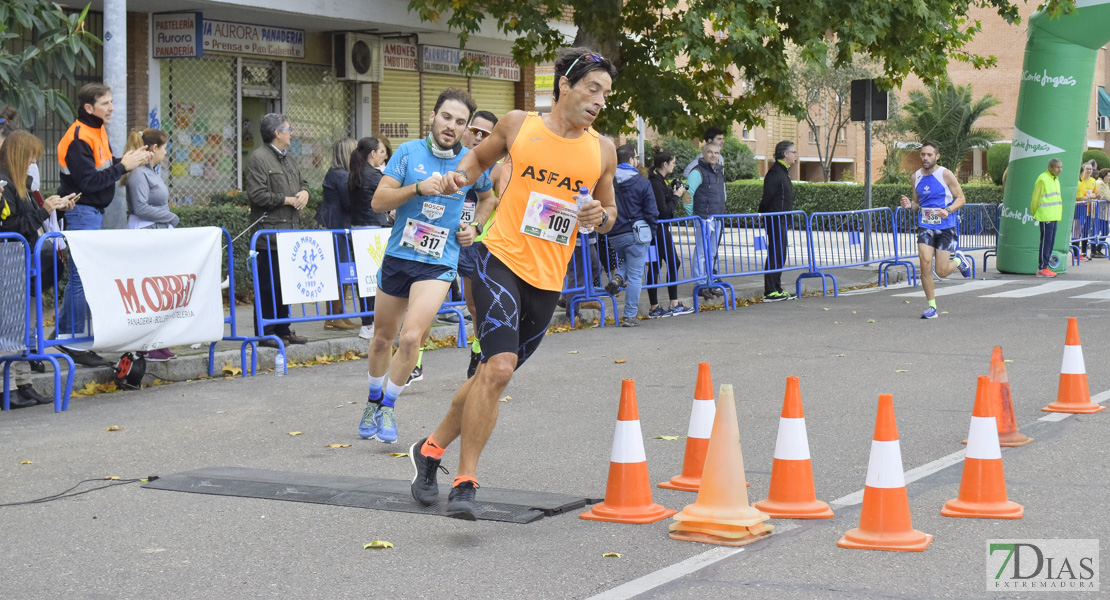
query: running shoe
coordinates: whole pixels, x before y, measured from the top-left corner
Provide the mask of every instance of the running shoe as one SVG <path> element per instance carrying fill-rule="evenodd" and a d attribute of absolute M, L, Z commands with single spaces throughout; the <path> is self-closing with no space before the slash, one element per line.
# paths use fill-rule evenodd
<path fill-rule="evenodd" d="M 367 326 L 365 325 L 360 327 L 359 337 L 363 339 L 372 340 L 374 332 L 374 327 L 372 323 L 371 325 Z"/>
<path fill-rule="evenodd" d="M 421 448 L 428 438 L 424 438 L 410 447 L 409 456 L 415 472 L 411 485 L 411 492 L 414 499 L 424 506 L 431 506 L 437 502 L 439 491 L 437 480 L 438 471 L 442 471 L 445 475 L 449 473 L 447 469 L 441 465 L 441 460 L 421 454 Z"/>
<path fill-rule="evenodd" d="M 637 327 L 639 324 L 638 319 L 634 318 L 623 317 L 620 319 L 619 326 L 622 327 Z"/>
<path fill-rule="evenodd" d="M 167 350 L 157 349 L 147 352 L 141 354 L 148 362 L 165 362 L 176 356 Z"/>
<path fill-rule="evenodd" d="M 938 311 L 933 307 L 928 307 L 927 309 L 921 316 L 922 319 L 933 319 L 938 317 Z"/>
<path fill-rule="evenodd" d="M 481 361 L 481 353 L 471 350 L 470 361 L 467 372 L 467 380 L 473 377 L 475 373 L 477 368 Z"/>
<path fill-rule="evenodd" d="M 398 438 L 397 428 L 394 417 L 394 407 L 382 406 L 377 413 L 377 420 L 379 424 L 378 430 L 374 437 L 380 442 L 392 444 L 396 442 Z"/>
<path fill-rule="evenodd" d="M 477 519 L 477 508 L 475 500 L 476 489 L 480 486 L 472 481 L 464 481 L 453 487 L 448 497 L 446 516 L 454 518 L 473 521 Z"/>
<path fill-rule="evenodd" d="M 769 294 L 767 294 L 763 299 L 764 302 L 775 302 L 793 299 L 791 295 L 785 292 L 781 291 L 776 291 Z"/>
<path fill-rule="evenodd" d="M 664 318 L 670 316 L 670 311 L 663 309 L 661 306 L 657 306 L 649 312 L 648 317 L 651 319 Z"/>
<path fill-rule="evenodd" d="M 960 260 L 959 268 L 960 272 L 964 278 L 972 278 L 973 276 L 971 261 L 966 255 L 959 251 L 957 251 L 953 254 Z"/>
<path fill-rule="evenodd" d="M 457 325 L 460 321 L 458 314 L 454 311 L 450 311 L 450 312 L 438 314 L 436 319 L 438 323 L 445 324 L 452 324 Z"/>
<path fill-rule="evenodd" d="M 687 307 L 681 303 L 671 308 L 668 312 L 672 315 L 676 316 L 690 314 L 694 312 L 694 309 L 691 307 Z"/>
<path fill-rule="evenodd" d="M 380 403 L 367 402 L 359 428 L 359 434 L 362 439 L 371 439 L 377 434 L 380 424 Z"/>
<path fill-rule="evenodd" d="M 1049 269 L 1046 268 L 1041 270 L 1036 273 L 1036 277 L 1045 278 L 1054 278 L 1058 275 Z"/>
<path fill-rule="evenodd" d="M 408 380 L 405 385 L 407 387 L 410 383 L 421 381 L 423 378 L 423 370 L 422 366 L 417 366 L 412 371 Z"/>

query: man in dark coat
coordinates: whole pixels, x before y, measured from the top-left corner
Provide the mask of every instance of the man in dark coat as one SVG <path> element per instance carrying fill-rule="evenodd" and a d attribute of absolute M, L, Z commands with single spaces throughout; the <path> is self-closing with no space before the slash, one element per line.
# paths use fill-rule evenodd
<path fill-rule="evenodd" d="M 789 170 L 797 160 L 798 154 L 792 141 L 781 141 L 776 145 L 774 155 L 775 161 L 768 170 L 764 179 L 762 198 L 759 208 L 759 213 L 781 213 L 793 210 L 794 194 L 793 186 L 789 174 Z M 797 297 L 783 290 L 781 284 L 781 271 L 776 271 L 785 265 L 788 245 L 788 215 L 775 215 L 762 218 L 767 237 L 767 256 L 764 269 L 770 272 L 764 274 L 765 292 L 764 301 L 770 302 L 795 299 Z"/>

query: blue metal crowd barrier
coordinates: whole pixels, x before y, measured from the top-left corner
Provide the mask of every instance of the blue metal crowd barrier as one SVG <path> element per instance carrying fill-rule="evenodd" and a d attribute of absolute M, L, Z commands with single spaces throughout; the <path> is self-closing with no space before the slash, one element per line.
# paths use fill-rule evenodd
<path fill-rule="evenodd" d="M 1080 261 L 1080 255 L 1084 253 L 1083 246 L 1089 245 L 1095 248 L 1103 248 L 1105 255 L 1110 256 L 1110 247 L 1107 243 L 1106 223 L 1110 215 L 1110 200 L 1077 200 L 1075 204 L 1075 215 L 1073 220 L 1070 241 L 1070 252 L 1073 265 L 1078 265 Z"/>
<path fill-rule="evenodd" d="M 561 295 L 566 302 L 569 321 L 573 325 L 582 302 L 598 302 L 600 313 L 599 325 L 604 328 L 607 316 L 606 299 L 612 306 L 614 318 L 619 320 L 619 312 L 615 297 L 600 287 L 599 279 L 601 267 L 598 244 L 599 235 L 595 233 L 587 235 L 578 235 L 575 249 L 568 264 Z"/>
<path fill-rule="evenodd" d="M 961 252 L 967 253 L 975 251 L 984 251 L 983 258 L 983 269 L 987 269 L 987 258 L 995 253 L 997 245 L 999 222 L 999 206 L 992 204 L 977 203 L 973 204 L 965 204 L 957 211 L 958 217 L 958 247 Z M 976 273 L 975 264 L 972 260 L 973 277 Z"/>
<path fill-rule="evenodd" d="M 255 301 L 254 306 L 257 334 L 266 327 L 272 325 L 349 318 L 373 317 L 374 313 L 365 300 L 359 297 L 351 250 L 350 229 L 323 230 L 331 233 L 339 274 L 341 312 L 329 311 L 329 302 L 319 302 L 299 305 L 299 316 L 292 313 L 287 317 L 276 318 L 280 285 L 280 272 L 276 272 L 276 233 L 318 233 L 322 230 L 285 230 L 263 229 L 252 234 L 250 246 L 250 260 Z M 458 347 L 467 346 L 466 323 L 461 308 L 465 306 L 465 299 L 454 300 L 446 299 L 436 314 L 451 312 L 459 316 L 457 343 Z M 267 258 L 262 266 L 268 274 L 271 286 L 268 296 L 270 300 L 269 313 L 276 317 L 264 317 L 259 275 L 259 257 L 264 254 Z M 285 352 L 284 342 L 274 335 L 261 335 L 257 337 L 277 341 L 281 355 Z M 352 301 L 347 302 L 348 289 Z"/>
<path fill-rule="evenodd" d="M 912 283 L 916 269 L 911 261 L 904 260 L 907 256 L 899 256 L 894 214 L 890 208 L 883 207 L 866 210 L 835 212 L 816 212 L 809 215 L 807 222 L 811 270 L 810 277 L 822 277 L 822 294 L 827 295 L 826 277 L 832 278 L 834 297 L 838 295 L 835 276 L 824 271 L 838 268 L 871 265 L 879 265 L 878 284 L 887 285 L 889 267 L 904 266 Z"/>
<path fill-rule="evenodd" d="M 761 275 L 798 270 L 807 271 L 798 277 L 795 284 L 797 296 L 802 294 L 802 278 L 821 276 L 811 272 L 808 231 L 806 214 L 802 211 L 791 212 L 714 215 L 713 221 L 719 225 L 717 270 L 714 281 L 749 275 Z M 726 284 L 730 291 L 731 299 L 735 307 L 735 292 L 731 284 Z"/>
<path fill-rule="evenodd" d="M 235 292 L 236 281 L 234 265 L 233 239 L 226 229 L 221 228 L 221 233 L 223 238 L 226 264 L 226 274 L 228 285 L 229 310 L 223 321 L 228 327 L 228 334 L 223 337 L 221 341 L 240 341 L 240 353 L 241 377 L 257 374 L 258 359 L 257 342 L 265 338 L 258 336 L 245 336 L 239 334 L 236 312 L 236 299 Z M 215 376 L 215 356 L 216 342 L 211 342 L 208 349 L 208 376 Z M 246 353 L 248 345 L 251 349 L 251 354 L 249 368 Z"/>
<path fill-rule="evenodd" d="M 73 387 L 75 365 L 69 355 L 46 353 L 43 348 L 42 318 L 41 301 L 35 300 L 41 297 L 43 271 L 40 262 L 42 239 L 36 244 L 34 261 L 28 243 L 21 235 L 12 233 L 0 233 L 0 245 L 5 249 L 4 266 L 12 269 L 5 268 L 5 280 L 9 291 L 22 296 L 15 302 L 22 303 L 22 311 L 13 310 L 17 307 L 5 304 L 4 309 L 11 310 L 15 319 L 4 321 L 18 327 L 14 337 L 6 341 L 13 342 L 16 347 L 4 349 L 18 353 L 0 356 L 0 361 L 3 365 L 3 387 L 2 410 L 10 410 L 10 394 L 9 387 L 11 366 L 15 362 L 37 361 L 51 363 L 54 380 L 54 412 L 67 411 Z M 68 365 L 65 388 L 61 382 L 61 370 L 57 358 L 64 360 Z M 31 323 L 32 303 L 36 309 L 36 327 Z M 14 251 L 10 249 L 16 246 L 20 247 Z M 51 277 L 56 281 L 56 275 Z"/>

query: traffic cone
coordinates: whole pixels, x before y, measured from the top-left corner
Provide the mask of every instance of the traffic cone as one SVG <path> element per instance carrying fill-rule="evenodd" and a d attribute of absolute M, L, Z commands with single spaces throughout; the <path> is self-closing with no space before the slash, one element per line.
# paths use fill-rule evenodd
<path fill-rule="evenodd" d="M 673 515 L 676 511 L 653 503 L 649 476 L 638 413 L 634 383 L 633 379 L 624 379 L 623 383 L 611 457 L 605 500 L 579 515 L 581 519 L 639 524 L 653 523 Z"/>
<path fill-rule="evenodd" d="M 732 385 L 725 384 L 720 387 L 719 402 L 706 455 L 701 485 L 695 503 L 688 505 L 673 518 L 675 522 L 669 525 L 670 537 L 679 540 L 701 542 L 729 546 L 742 546 L 769 536 L 774 526 L 764 523 L 769 517 L 750 505 L 745 484 L 745 473 Z"/>
<path fill-rule="evenodd" d="M 1090 402 L 1090 395 L 1076 318 L 1072 317 L 1068 321 L 1068 325 L 1062 363 L 1057 400 L 1041 410 L 1047 412 L 1076 413 L 1088 414 L 1103 411 L 1106 407 Z"/>
<path fill-rule="evenodd" d="M 1034 439 L 1017 431 L 1016 419 L 1015 419 L 1011 388 L 1009 383 L 1001 346 L 995 346 L 992 353 L 989 375 L 992 383 L 999 387 L 998 394 L 992 394 L 992 412 L 995 416 L 997 421 L 997 430 L 1000 446 L 1007 447 L 1019 447 L 1031 443 Z M 967 444 L 966 438 L 962 443 Z"/>
<path fill-rule="evenodd" d="M 942 516 L 959 517 L 1013 519 L 1022 518 L 1024 506 L 1008 500 L 995 418 L 991 408 L 997 403 L 998 386 L 986 376 L 980 376 L 968 437 L 968 446 L 964 462 L 964 468 L 958 497 L 945 503 L 941 512 Z"/>
<path fill-rule="evenodd" d="M 689 424 L 683 465 L 681 474 L 657 485 L 661 488 L 696 492 L 700 486 L 706 453 L 708 447 L 716 410 L 714 401 L 712 380 L 709 363 L 703 362 L 698 364 L 698 374 Z"/>
<path fill-rule="evenodd" d="M 892 398 L 891 394 L 881 394 L 879 400 L 875 431 L 872 443 L 859 527 L 849 531 L 837 542 L 838 546 L 846 548 L 898 551 L 923 551 L 933 541 L 933 536 L 913 529 L 910 514 Z"/>
<path fill-rule="evenodd" d="M 798 377 L 788 377 L 775 449 L 768 499 L 753 503 L 754 507 L 773 518 L 795 518 L 816 519 L 833 518 L 833 512 L 826 502 L 816 500 L 812 468 Z"/>

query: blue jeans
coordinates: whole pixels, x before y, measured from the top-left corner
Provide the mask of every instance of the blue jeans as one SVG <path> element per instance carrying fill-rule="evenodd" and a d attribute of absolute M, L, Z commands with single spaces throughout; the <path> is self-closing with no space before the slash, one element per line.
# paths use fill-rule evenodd
<path fill-rule="evenodd" d="M 650 243 L 641 243 L 636 240 L 633 232 L 608 237 L 609 244 L 615 251 L 618 257 L 623 263 L 614 271 L 626 281 L 624 308 L 622 317 L 635 319 L 639 311 L 639 302 L 644 273 L 644 267 L 647 260 Z"/>
<path fill-rule="evenodd" d="M 1039 221 L 1040 232 L 1039 257 L 1039 270 L 1049 269 L 1052 252 L 1055 243 L 1056 233 L 1059 221 Z"/>
<path fill-rule="evenodd" d="M 693 272 L 695 277 L 701 280 L 705 280 L 707 272 L 711 272 L 714 264 L 715 266 L 718 251 L 719 225 L 715 222 L 706 222 L 704 230 L 704 237 L 698 234 L 695 238 L 695 251 L 696 255 L 693 262 Z M 705 247 L 708 243 L 709 251 L 710 265 L 707 270 L 706 264 Z"/>
<path fill-rule="evenodd" d="M 86 324 L 89 318 L 87 304 L 81 280 L 72 258 L 72 251 L 67 256 L 68 279 L 60 309 L 57 315 L 57 332 L 59 339 L 64 334 L 79 336 L 86 333 Z M 95 208 L 83 205 L 77 205 L 65 215 L 66 230 L 100 230 L 104 215 Z"/>

